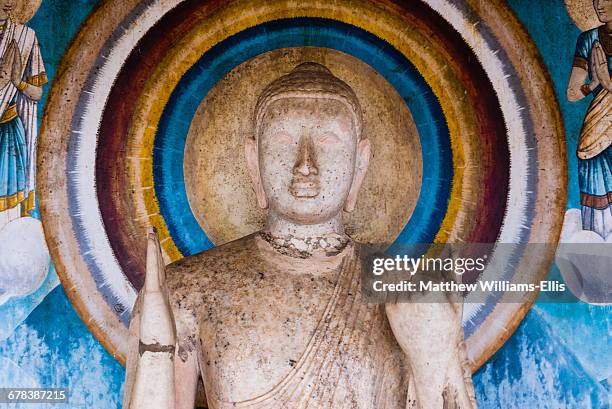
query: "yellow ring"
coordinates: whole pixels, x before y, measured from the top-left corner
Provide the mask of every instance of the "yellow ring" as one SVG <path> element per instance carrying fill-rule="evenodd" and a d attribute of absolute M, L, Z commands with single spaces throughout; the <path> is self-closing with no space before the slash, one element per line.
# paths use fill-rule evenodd
<path fill-rule="evenodd" d="M 284 9 L 285 5 L 273 4 L 257 4 L 247 0 L 233 3 L 204 20 L 188 34 L 166 57 L 150 77 L 138 102 L 128 136 L 128 151 L 135 152 L 128 165 L 128 174 L 135 176 L 133 189 L 141 193 L 135 195 L 134 207 L 137 211 L 137 219 L 149 221 L 160 233 L 163 248 L 169 260 L 174 261 L 183 257 L 172 239 L 160 212 L 153 184 L 152 154 L 155 135 L 163 110 L 173 91 L 184 74 L 214 45 L 232 35 L 261 23 L 276 19 L 296 17 L 316 17 L 333 19 L 353 25 L 378 35 L 398 49 L 413 63 L 433 89 L 441 104 L 450 132 L 455 172 L 453 178 L 451 197 L 448 210 L 435 241 L 440 242 L 459 240 L 475 213 L 475 204 L 469 200 L 472 192 L 467 187 L 480 185 L 473 180 L 482 177 L 478 172 L 464 172 L 466 163 L 472 163 L 479 153 L 478 145 L 469 142 L 477 135 L 472 107 L 460 102 L 465 93 L 460 81 L 455 79 L 452 71 L 445 69 L 448 60 L 437 50 L 438 46 L 418 31 L 402 31 L 404 21 L 368 3 L 360 2 L 360 7 L 345 1 L 331 9 L 322 1 L 310 1 L 292 9 Z M 359 15 L 351 14 L 354 9 L 360 9 Z M 244 12 L 251 5 L 250 13 Z M 224 25 L 225 21 L 232 23 L 228 26 Z"/>

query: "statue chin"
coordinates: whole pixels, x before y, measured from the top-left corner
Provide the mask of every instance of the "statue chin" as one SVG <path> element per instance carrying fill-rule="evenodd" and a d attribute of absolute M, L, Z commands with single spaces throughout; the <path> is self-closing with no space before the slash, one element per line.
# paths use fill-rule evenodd
<path fill-rule="evenodd" d="M 342 211 L 345 201 L 338 197 L 330 197 L 331 200 L 322 197 L 323 195 L 318 188 L 316 191 L 309 187 L 301 189 L 296 189 L 282 199 L 276 198 L 268 198 L 269 207 L 267 219 L 267 226 L 292 224 L 299 225 L 321 225 L 331 224 L 336 226 L 336 230 L 329 232 L 342 233 L 338 229 L 342 229 Z M 305 234 L 310 235 L 310 231 Z"/>
<path fill-rule="evenodd" d="M 309 226 L 323 224 L 339 224 L 338 219 L 342 218 L 342 204 L 331 207 L 325 207 L 317 203 L 316 197 L 303 196 L 295 198 L 293 202 L 293 206 L 271 207 L 272 211 L 270 213 L 274 212 L 274 215 L 267 218 L 267 225 L 284 224 L 292 224 Z M 332 234 L 334 231 L 330 231 Z M 335 233 L 339 233 L 337 230 Z"/>

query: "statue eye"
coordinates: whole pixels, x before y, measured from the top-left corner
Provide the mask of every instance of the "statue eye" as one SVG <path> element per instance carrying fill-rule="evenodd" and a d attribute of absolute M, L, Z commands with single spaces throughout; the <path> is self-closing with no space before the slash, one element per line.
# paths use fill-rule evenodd
<path fill-rule="evenodd" d="M 334 134 L 329 132 L 328 133 L 322 134 L 318 139 L 319 144 L 324 145 L 330 145 L 340 143 L 340 139 Z"/>

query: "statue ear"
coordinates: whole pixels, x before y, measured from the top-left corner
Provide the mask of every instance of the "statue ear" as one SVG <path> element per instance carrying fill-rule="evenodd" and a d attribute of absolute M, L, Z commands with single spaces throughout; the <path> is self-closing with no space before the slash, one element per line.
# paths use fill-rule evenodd
<path fill-rule="evenodd" d="M 245 156 L 248 172 L 251 178 L 256 195 L 258 204 L 262 209 L 266 209 L 268 206 L 268 202 L 264 191 L 259 168 L 258 148 L 257 141 L 253 138 L 247 138 L 245 146 Z"/>
<path fill-rule="evenodd" d="M 356 159 L 355 172 L 350 190 L 343 209 L 347 212 L 352 212 L 354 209 L 357 201 L 357 197 L 367 171 L 369 164 L 371 153 L 370 141 L 364 138 L 359 143 L 357 147 Z"/>

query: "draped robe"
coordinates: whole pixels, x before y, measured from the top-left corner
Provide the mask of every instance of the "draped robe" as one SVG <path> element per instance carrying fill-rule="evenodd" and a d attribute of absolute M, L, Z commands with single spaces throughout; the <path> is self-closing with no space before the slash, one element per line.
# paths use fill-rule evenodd
<path fill-rule="evenodd" d="M 5 211 L 23 202 L 23 211 L 28 212 L 34 208 L 35 170 L 36 163 L 37 115 L 37 102 L 30 99 L 19 91 L 13 82 L 9 82 L 0 92 L 0 211 Z M 35 32 L 26 26 L 7 19 L 1 32 L 0 47 L 0 56 L 5 56 L 10 44 L 14 41 L 20 54 L 22 65 L 21 80 L 31 85 L 42 86 L 47 82 L 44 66 Z"/>
<path fill-rule="evenodd" d="M 383 305 L 369 304 L 362 299 L 360 245 L 353 243 L 339 256 L 342 260 L 332 276 L 326 278 L 309 275 L 307 270 L 298 277 L 270 259 L 277 257 L 268 250 L 262 250 L 262 238 L 252 235 L 171 264 L 167 269 L 167 285 L 177 326 L 177 360 L 185 349 L 197 353 L 209 409 L 249 408 L 258 409 L 302 409 L 311 408 L 328 409 L 397 409 L 416 408 L 413 386 L 409 384 L 410 371 L 403 352 L 397 343 L 390 328 Z M 325 280 L 331 283 L 326 297 L 309 301 L 320 306 L 317 314 L 300 312 L 309 293 L 303 291 L 295 297 L 295 288 L 304 289 L 313 280 Z M 282 370 L 271 375 L 264 362 L 273 361 L 275 353 L 299 344 L 299 353 Z M 312 330 L 303 338 L 291 330 L 281 331 L 265 316 L 267 311 L 278 311 L 278 322 L 293 321 L 297 309 L 297 326 L 307 327 L 312 322 Z M 137 329 L 133 327 L 132 362 L 136 351 Z M 257 389 L 252 386 L 264 379 L 265 387 Z M 126 391 L 133 380 L 133 374 L 128 373 Z M 308 260 L 288 260 L 292 265 L 304 261 L 307 266 Z M 258 394 L 240 393 L 244 390 L 259 390 Z M 266 308 L 256 308 L 260 304 L 265 304 Z"/>
<path fill-rule="evenodd" d="M 600 85 L 593 90 L 593 99 L 589 107 L 579 136 L 577 153 L 578 161 L 578 179 L 581 197 L 583 229 L 595 231 L 605 239 L 612 234 L 612 94 Z M 587 70 L 590 80 L 594 78 L 590 61 L 594 45 L 598 42 L 602 45 L 608 62 L 608 73 L 612 75 L 612 33 L 608 32 L 604 25 L 584 32 L 578 37 L 573 66 Z"/>

